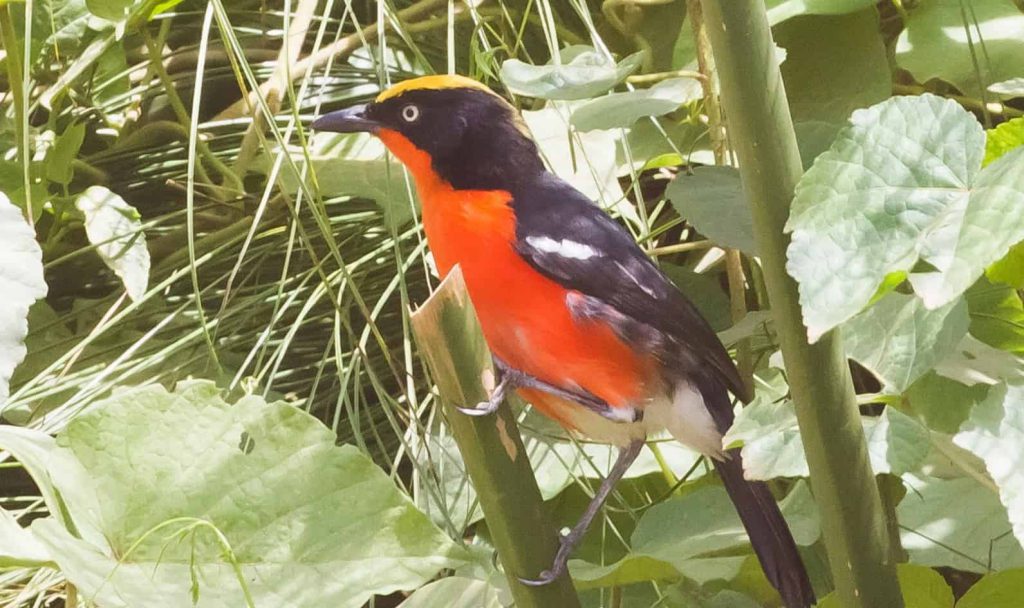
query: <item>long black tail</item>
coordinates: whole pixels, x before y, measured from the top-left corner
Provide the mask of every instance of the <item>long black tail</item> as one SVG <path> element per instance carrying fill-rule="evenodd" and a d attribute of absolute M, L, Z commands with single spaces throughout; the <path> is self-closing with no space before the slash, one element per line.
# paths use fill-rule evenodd
<path fill-rule="evenodd" d="M 739 449 L 729 450 L 727 459 L 713 462 L 747 532 L 753 548 L 769 581 L 779 592 L 787 608 L 810 608 L 814 606 L 816 599 L 805 568 L 789 528 L 777 504 L 765 483 L 744 479 L 742 461 Z M 733 422 L 732 403 L 723 383 L 718 378 L 705 376 L 695 379 L 707 407 L 720 431 L 724 434 Z"/>
<path fill-rule="evenodd" d="M 814 606 L 816 600 L 804 566 L 790 531 L 773 496 L 764 482 L 746 480 L 743 476 L 742 462 L 738 448 L 730 451 L 730 459 L 722 461 L 715 461 L 715 466 L 748 534 L 753 548 L 769 581 L 779 592 L 787 608 L 808 608 Z"/>

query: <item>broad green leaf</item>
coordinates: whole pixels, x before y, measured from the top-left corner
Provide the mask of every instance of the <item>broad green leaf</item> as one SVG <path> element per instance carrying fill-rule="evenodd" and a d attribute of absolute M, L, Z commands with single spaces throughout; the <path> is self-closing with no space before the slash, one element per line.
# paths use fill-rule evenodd
<path fill-rule="evenodd" d="M 901 541 L 913 563 L 929 566 L 947 566 L 971 572 L 984 572 L 1024 566 L 1024 552 L 1012 534 L 1006 512 L 996 493 L 971 478 L 943 479 L 905 474 L 904 481 L 908 489 L 907 494 L 897 508 L 897 516 L 901 526 Z"/>
<path fill-rule="evenodd" d="M 988 90 L 999 95 L 1010 97 L 1017 97 L 1024 96 L 1024 77 L 1019 77 L 1010 79 L 1000 82 L 994 83 L 988 86 Z"/>
<path fill-rule="evenodd" d="M 991 281 L 1008 285 L 1017 289 L 1024 289 L 1024 242 L 1021 242 L 1011 248 L 1005 257 L 991 266 L 986 271 L 986 275 Z"/>
<path fill-rule="evenodd" d="M 771 479 L 777 477 L 806 477 L 809 473 L 794 406 L 785 396 L 786 386 L 777 370 L 767 386 L 759 383 L 753 402 L 738 411 L 733 425 L 723 438 L 723 445 L 729 448 L 741 446 L 745 474 L 748 479 Z M 899 475 L 919 468 L 930 450 L 928 430 L 915 420 L 892 408 L 886 408 L 879 417 L 862 417 L 872 466 L 875 472 Z"/>
<path fill-rule="evenodd" d="M 970 312 L 970 333 L 979 340 L 993 347 L 1017 354 L 1024 354 L 1024 306 L 1017 291 L 1010 286 L 991 283 L 983 277 L 965 294 Z"/>
<path fill-rule="evenodd" d="M 897 573 L 900 586 L 906 608 L 953 608 L 955 599 L 952 590 L 941 575 L 933 569 L 914 564 L 897 564 Z M 834 592 L 823 598 L 818 604 L 816 608 L 843 608 Z"/>
<path fill-rule="evenodd" d="M 572 113 L 571 124 L 580 131 L 631 127 L 640 118 L 664 115 L 675 110 L 685 103 L 700 98 L 699 86 L 695 94 L 692 79 L 678 78 L 663 81 L 647 89 L 609 94 L 586 102 Z"/>
<path fill-rule="evenodd" d="M 428 584 L 418 589 L 399 605 L 399 608 L 503 608 L 500 598 L 500 591 L 486 582 L 478 579 L 454 576 L 445 578 Z"/>
<path fill-rule="evenodd" d="M 724 552 L 749 547 L 746 533 L 724 488 L 720 486 L 709 486 L 675 497 L 651 507 L 643 516 L 632 534 L 629 554 L 613 564 L 600 566 L 576 560 L 572 562 L 573 579 L 583 587 L 621 585 L 653 580 L 674 580 L 684 577 L 702 584 L 712 580 L 730 580 L 738 575 L 747 555 L 720 555 Z M 807 485 L 800 482 L 780 505 L 798 543 L 811 544 L 817 540 L 819 533 L 817 511 Z"/>
<path fill-rule="evenodd" d="M 207 522 L 222 533 L 257 606 L 332 606 L 357 608 L 372 595 L 416 588 L 434 576 L 439 569 L 461 564 L 460 553 L 366 456 L 351 446 L 336 446 L 334 434 L 313 417 L 291 406 L 250 396 L 228 405 L 211 382 L 192 382 L 170 393 L 157 385 L 121 391 L 75 418 L 58 438 L 59 453 L 74 462 L 49 471 L 84 539 L 77 539 L 50 517 L 34 523 L 31 529 L 53 553 L 62 570 L 84 595 L 105 606 L 193 606 L 192 585 L 198 586 L 198 607 L 244 606 L 240 584 L 220 542 L 208 527 L 181 536 L 180 530 L 195 520 Z"/>
<path fill-rule="evenodd" d="M 926 374 L 913 383 L 904 394 L 904 399 L 912 410 L 930 429 L 950 434 L 956 433 L 963 422 L 967 420 L 974 405 L 986 397 L 989 385 L 980 383 L 973 386 L 969 386 L 937 374 L 933 371 Z"/>
<path fill-rule="evenodd" d="M 928 310 L 919 298 L 898 293 L 890 293 L 845 324 L 843 334 L 845 348 L 848 356 L 860 363 L 878 377 L 889 392 L 901 393 L 955 349 L 967 332 L 970 321 L 967 304 L 961 299 L 934 310 Z"/>
<path fill-rule="evenodd" d="M 927 0 L 908 6 L 908 20 L 896 43 L 896 61 L 899 66 L 911 72 L 917 81 L 922 82 L 937 78 L 950 82 L 968 96 L 979 98 L 983 90 L 991 84 L 1017 77 L 1024 76 L 1024 64 L 1019 60 L 1024 54 L 1024 16 L 1011 1 L 989 1 L 964 3 L 960 0 Z M 975 57 L 979 60 L 981 72 L 976 69 Z M 969 6 L 970 10 L 965 13 L 964 6 Z"/>
<path fill-rule="evenodd" d="M 4 294 L 3 314 L 0 318 L 0 408 L 4 405 L 9 395 L 9 383 L 15 368 L 25 358 L 26 352 L 24 341 L 28 331 L 27 315 L 32 304 L 37 300 L 46 296 L 47 288 L 43 275 L 42 252 L 35 238 L 34 232 L 25 220 L 18 208 L 13 205 L 4 193 L 0 193 L 0 293 Z"/>
<path fill-rule="evenodd" d="M 1004 122 L 993 129 L 986 130 L 986 137 L 985 156 L 982 165 L 987 165 L 1011 150 L 1024 145 L 1024 117 L 1018 117 Z"/>
<path fill-rule="evenodd" d="M 37 540 L 30 532 L 22 527 L 10 512 L 0 507 L 0 568 L 23 567 L 38 567 L 43 566 L 54 567 L 55 563 L 44 545 Z"/>
<path fill-rule="evenodd" d="M 1018 541 L 1024 544 L 1024 478 L 1021 474 L 1021 465 L 1024 460 L 1024 383 L 997 385 L 990 390 L 986 398 L 974 407 L 968 420 L 954 437 L 955 444 L 967 450 L 984 460 L 989 474 L 999 487 L 999 496 L 1007 511 Z"/>
<path fill-rule="evenodd" d="M 56 140 L 46 157 L 46 175 L 49 180 L 65 185 L 69 184 L 74 174 L 72 162 L 76 157 L 84 140 L 86 127 L 85 123 L 76 123 L 69 126 Z"/>
<path fill-rule="evenodd" d="M 138 211 L 117 194 L 102 186 L 91 186 L 77 198 L 76 205 L 85 218 L 86 234 L 104 262 L 122 281 L 132 301 L 139 301 L 145 294 L 149 281 L 150 259 L 145 236 Z"/>
<path fill-rule="evenodd" d="M 526 96 L 552 100 L 576 100 L 592 98 L 606 92 L 623 80 L 643 63 L 643 52 L 633 53 L 617 63 L 609 59 L 601 52 L 587 46 L 573 46 L 561 50 L 561 65 L 551 63 L 540 66 L 528 64 L 516 59 L 505 60 L 500 71 L 501 79 L 512 93 Z"/>
<path fill-rule="evenodd" d="M 776 43 L 787 50 L 786 60 L 781 66 L 793 120 L 844 123 L 855 109 L 866 107 L 888 98 L 892 91 L 892 80 L 883 39 L 879 31 L 878 13 L 874 6 L 855 12 L 838 15 L 803 15 L 780 24 L 772 30 Z"/>
<path fill-rule="evenodd" d="M 1018 608 L 1024 595 L 1024 569 L 1012 569 L 1001 572 L 995 572 L 984 576 L 967 591 L 957 604 L 957 608 Z"/>
<path fill-rule="evenodd" d="M 666 194 L 679 214 L 700 232 L 719 245 L 740 249 L 751 255 L 756 254 L 750 206 L 744 194 L 738 170 L 727 166 L 695 167 L 692 174 L 681 173 L 674 178 L 666 190 Z"/>
<path fill-rule="evenodd" d="M 957 381 L 968 386 L 973 386 L 980 383 L 987 384 L 996 384 L 1000 382 L 1024 377 L 1024 359 L 1013 354 L 991 347 L 968 334 L 951 355 L 936 365 L 935 371 L 943 376 Z"/>
<path fill-rule="evenodd" d="M 805 324 L 811 341 L 864 309 L 888 274 L 907 271 L 910 283 L 929 309 L 943 306 L 965 291 L 989 265 L 1007 253 L 1009 247 L 1024 238 L 1024 173 L 1017 168 L 1024 158 L 1020 151 L 1011 152 L 981 171 L 983 132 L 975 118 L 955 103 L 932 95 L 898 97 L 853 114 L 850 125 L 841 132 L 830 150 L 820 156 L 799 182 L 787 230 L 793 232 L 786 269 L 798 282 Z"/>

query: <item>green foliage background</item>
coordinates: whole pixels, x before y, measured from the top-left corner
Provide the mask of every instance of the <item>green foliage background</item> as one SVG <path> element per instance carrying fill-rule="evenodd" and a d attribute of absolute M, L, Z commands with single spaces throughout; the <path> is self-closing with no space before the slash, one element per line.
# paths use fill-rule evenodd
<path fill-rule="evenodd" d="M 35 0 L 0 4 L 3 55 L 0 142 L 0 284 L 5 292 L 0 317 L 0 508 L 0 604 L 132 606 L 503 606 L 510 598 L 475 497 L 410 337 L 408 313 L 437 283 L 419 226 L 411 182 L 374 139 L 310 133 L 305 126 L 319 113 L 369 99 L 390 83 L 424 73 L 467 73 L 506 93 L 520 107 L 550 166 L 618 218 L 703 311 L 752 376 L 758 396 L 725 440 L 743 447 L 748 476 L 773 480 L 820 594 L 831 588 L 800 439 L 757 262 L 748 206 L 735 169 L 716 166 L 714 134 L 686 0 L 559 0 L 460 2 L 109 0 Z M 767 0 L 805 168 L 791 219 L 790 273 L 798 282 L 810 337 L 840 326 L 851 358 L 874 470 L 895 489 L 886 506 L 900 540 L 900 578 L 909 607 L 1016 607 L 1024 587 L 1024 388 L 1024 307 L 1024 11 L 1012 0 Z M 697 455 L 672 442 L 657 441 L 642 455 L 578 553 L 571 569 L 585 606 L 778 606 L 721 488 Z M 608 447 L 577 441 L 524 407 L 520 424 L 542 493 L 560 523 L 573 523 L 613 455 Z"/>

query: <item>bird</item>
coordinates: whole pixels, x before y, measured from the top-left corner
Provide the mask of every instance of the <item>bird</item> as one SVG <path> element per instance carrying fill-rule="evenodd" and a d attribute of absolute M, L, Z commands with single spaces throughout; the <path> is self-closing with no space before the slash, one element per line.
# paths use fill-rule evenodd
<path fill-rule="evenodd" d="M 462 411 L 473 416 L 493 413 L 511 389 L 543 414 L 582 437 L 619 446 L 618 456 L 578 523 L 564 536 L 551 566 L 535 578 L 519 577 L 525 584 L 546 585 L 567 572 L 567 561 L 613 488 L 640 453 L 648 436 L 665 430 L 683 444 L 709 457 L 736 509 L 768 580 L 777 590 L 787 608 L 813 607 L 816 598 L 794 539 L 766 483 L 745 479 L 739 449 L 724 450 L 721 439 L 734 421 L 733 397 L 748 403 L 749 393 L 725 347 L 696 308 L 634 241 L 631 235 L 588 197 L 548 170 L 520 114 L 506 99 L 475 79 L 457 75 L 431 75 L 404 80 L 384 90 L 371 102 L 324 114 L 311 123 L 314 130 L 344 133 L 365 132 L 376 136 L 411 174 L 421 205 L 422 226 L 441 277 L 459 265 L 499 377 L 488 401 Z"/>

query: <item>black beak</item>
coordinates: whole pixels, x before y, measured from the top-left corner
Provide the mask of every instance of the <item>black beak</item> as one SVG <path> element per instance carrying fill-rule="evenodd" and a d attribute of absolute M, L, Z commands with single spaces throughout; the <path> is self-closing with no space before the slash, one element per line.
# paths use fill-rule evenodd
<path fill-rule="evenodd" d="M 380 125 L 376 122 L 365 118 L 366 104 L 362 104 L 345 109 L 329 113 L 318 118 L 312 123 L 311 127 L 316 130 L 344 133 L 359 132 L 366 132 L 375 133 Z"/>

